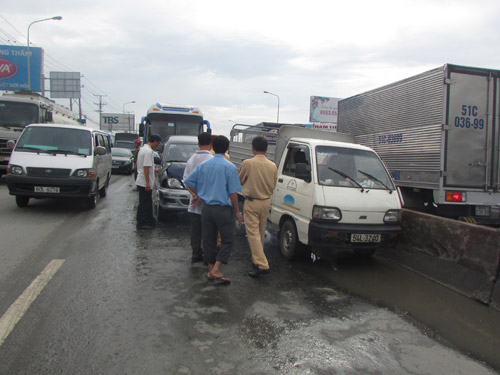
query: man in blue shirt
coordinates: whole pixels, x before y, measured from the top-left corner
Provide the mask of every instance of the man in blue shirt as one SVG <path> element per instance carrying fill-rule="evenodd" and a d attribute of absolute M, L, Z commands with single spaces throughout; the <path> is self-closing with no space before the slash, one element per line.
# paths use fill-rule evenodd
<path fill-rule="evenodd" d="M 202 200 L 202 232 L 204 255 L 204 259 L 209 268 L 206 279 L 223 283 L 230 283 L 230 280 L 222 275 L 221 270 L 222 264 L 227 264 L 232 248 L 234 232 L 233 209 L 239 222 L 244 222 L 238 205 L 238 193 L 242 189 L 236 167 L 230 162 L 226 160 L 224 156 L 229 146 L 229 140 L 223 136 L 218 136 L 213 139 L 212 144 L 215 156 L 199 165 L 194 170 L 184 181 L 186 187 L 192 195 L 192 205 L 196 207 Z M 217 252 L 217 231 L 221 233 L 221 246 Z"/>

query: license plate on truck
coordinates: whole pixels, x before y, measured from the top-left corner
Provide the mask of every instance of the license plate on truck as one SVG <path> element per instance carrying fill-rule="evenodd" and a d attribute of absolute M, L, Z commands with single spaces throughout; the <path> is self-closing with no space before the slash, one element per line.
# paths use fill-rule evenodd
<path fill-rule="evenodd" d="M 351 234 L 351 242 L 356 243 L 377 243 L 381 242 L 381 235 L 379 234 Z"/>
<path fill-rule="evenodd" d="M 53 187 L 39 186 L 35 186 L 34 188 L 34 192 L 41 193 L 56 193 L 54 194 L 60 193 L 60 188 L 58 187 Z"/>

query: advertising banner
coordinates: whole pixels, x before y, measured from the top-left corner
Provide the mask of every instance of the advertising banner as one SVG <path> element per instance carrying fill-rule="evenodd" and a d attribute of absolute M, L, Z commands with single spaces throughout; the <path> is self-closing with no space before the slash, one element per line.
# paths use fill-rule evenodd
<path fill-rule="evenodd" d="M 315 96 L 310 96 L 310 117 L 309 121 L 312 123 L 326 123 L 337 124 L 338 108 L 338 98 L 334 98 Z"/>
<path fill-rule="evenodd" d="M 28 66 L 27 47 L 4 45 L 0 45 L 0 90 L 9 90 L 13 91 L 20 90 L 28 90 Z M 29 51 L 30 55 L 30 76 L 31 90 L 37 92 L 42 92 L 41 78 L 42 74 L 42 60 L 43 52 L 42 48 L 36 47 L 30 47 Z"/>
<path fill-rule="evenodd" d="M 101 130 L 106 130 L 114 132 L 130 132 L 134 131 L 135 125 L 135 115 L 128 113 L 123 114 L 123 113 L 116 114 L 110 113 L 101 113 Z"/>

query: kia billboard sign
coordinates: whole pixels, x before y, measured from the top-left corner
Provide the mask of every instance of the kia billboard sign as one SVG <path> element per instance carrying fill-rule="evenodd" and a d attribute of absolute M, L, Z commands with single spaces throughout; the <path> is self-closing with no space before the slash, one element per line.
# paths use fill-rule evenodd
<path fill-rule="evenodd" d="M 28 90 L 28 73 L 27 48 L 18 46 L 0 45 L 0 90 L 9 90 L 13 91 L 20 90 Z M 42 61 L 43 49 L 36 47 L 30 47 L 29 51 L 30 55 L 30 76 L 31 90 L 41 92 Z"/>
<path fill-rule="evenodd" d="M 338 103 L 339 99 L 335 98 L 315 96 L 310 96 L 310 123 L 326 123 L 335 124 L 337 123 L 338 109 Z"/>
<path fill-rule="evenodd" d="M 133 132 L 135 128 L 135 114 L 125 113 L 126 114 L 101 113 L 101 130 L 106 130 L 114 132 Z"/>

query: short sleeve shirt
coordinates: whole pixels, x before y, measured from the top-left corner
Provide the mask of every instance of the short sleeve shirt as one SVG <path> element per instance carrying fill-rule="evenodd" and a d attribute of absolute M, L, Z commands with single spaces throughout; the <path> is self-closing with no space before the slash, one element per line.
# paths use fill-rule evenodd
<path fill-rule="evenodd" d="M 153 187 L 154 183 L 154 154 L 152 148 L 146 143 L 139 151 L 137 159 L 137 174 L 136 183 L 138 186 L 145 187 L 146 185 L 146 177 L 144 174 L 144 167 L 147 166 L 151 167 L 149 176 L 150 186 Z"/>
<path fill-rule="evenodd" d="M 183 180 L 186 180 L 187 178 L 197 166 L 203 162 L 208 160 L 213 157 L 210 151 L 203 150 L 199 150 L 188 160 L 186 166 L 183 177 Z M 201 204 L 195 207 L 191 206 L 191 201 L 192 197 L 190 195 L 190 201 L 188 209 L 188 212 L 192 213 L 201 214 L 202 206 Z"/>

